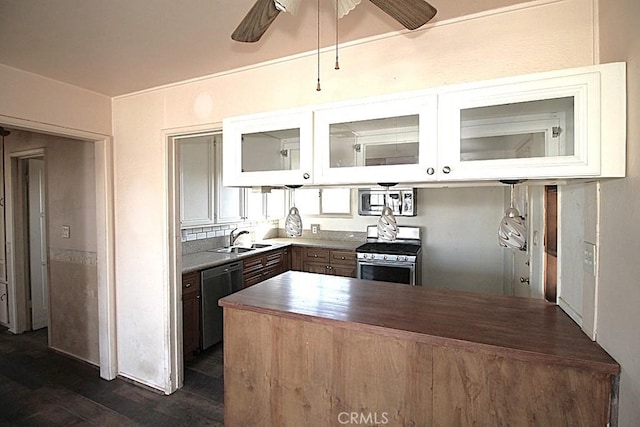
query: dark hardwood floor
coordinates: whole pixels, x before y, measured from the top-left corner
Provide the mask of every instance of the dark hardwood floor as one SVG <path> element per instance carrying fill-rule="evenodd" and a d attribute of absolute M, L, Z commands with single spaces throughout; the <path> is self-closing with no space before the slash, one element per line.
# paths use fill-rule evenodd
<path fill-rule="evenodd" d="M 118 426 L 170 426 L 223 425 L 223 371 L 222 344 L 218 345 L 200 355 L 197 359 L 186 364 L 184 386 L 172 395 L 166 396 L 119 379 L 108 381 L 100 379 L 98 368 L 59 354 L 47 348 L 47 329 L 16 335 L 10 334 L 6 329 L 0 327 L 0 426 L 58 426 L 81 425 Z"/>

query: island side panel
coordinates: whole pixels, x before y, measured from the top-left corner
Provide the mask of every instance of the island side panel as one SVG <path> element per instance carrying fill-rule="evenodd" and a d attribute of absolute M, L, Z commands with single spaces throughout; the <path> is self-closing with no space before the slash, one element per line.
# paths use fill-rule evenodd
<path fill-rule="evenodd" d="M 367 424 L 412 425 L 432 425 L 431 369 L 432 361 L 431 345 L 366 332 L 350 327 L 339 327 L 321 322 L 292 319 L 225 307 L 225 425 L 273 425 L 288 426 L 311 425 L 340 425 L 356 417 Z"/>
<path fill-rule="evenodd" d="M 515 425 L 544 426 L 559 425 L 604 426 L 608 424 L 611 387 L 611 376 L 599 372 L 535 362 L 529 362 L 455 348 L 437 347 L 433 350 L 434 407 L 434 426 L 467 425 Z"/>

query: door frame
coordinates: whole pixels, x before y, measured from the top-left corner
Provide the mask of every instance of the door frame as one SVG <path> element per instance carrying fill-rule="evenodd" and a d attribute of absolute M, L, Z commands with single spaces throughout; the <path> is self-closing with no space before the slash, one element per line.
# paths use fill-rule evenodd
<path fill-rule="evenodd" d="M 114 200 L 113 181 L 114 177 L 113 164 L 113 140 L 111 136 L 76 129 L 0 115 L 0 125 L 14 129 L 84 140 L 94 143 L 96 190 L 97 261 L 98 303 L 99 359 L 100 377 L 107 380 L 115 379 L 118 372 L 117 359 L 115 272 L 115 255 Z M 15 266 L 15 255 L 11 247 L 14 241 L 13 230 L 13 205 L 10 194 L 5 194 L 6 206 L 6 215 L 12 223 L 6 223 L 7 235 L 7 267 L 8 289 L 12 299 L 15 294 L 15 280 L 11 279 Z M 10 303 L 10 331 L 15 333 L 16 329 L 13 316 L 11 317 L 12 303 Z M 11 177 L 11 161 L 5 169 L 5 180 Z"/>
<path fill-rule="evenodd" d="M 167 192 L 169 248 L 169 314 L 170 320 L 169 343 L 170 374 L 169 387 L 165 392 L 168 394 L 172 393 L 183 386 L 184 378 L 183 343 L 182 294 L 182 241 L 180 211 L 181 207 L 180 198 L 180 171 L 178 147 L 177 139 L 193 134 L 212 133 L 220 132 L 223 124 L 218 122 L 185 127 L 163 129 L 162 137 L 166 145 L 167 175 Z"/>

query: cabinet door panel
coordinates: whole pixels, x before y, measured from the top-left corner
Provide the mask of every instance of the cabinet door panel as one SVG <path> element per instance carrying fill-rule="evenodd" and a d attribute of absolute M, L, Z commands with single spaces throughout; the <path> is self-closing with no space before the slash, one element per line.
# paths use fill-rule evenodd
<path fill-rule="evenodd" d="M 181 212 L 181 225 L 185 227 L 214 223 L 214 149 L 213 134 L 204 136 L 192 137 L 178 139 L 178 148 L 180 160 L 180 190 Z"/>
<path fill-rule="evenodd" d="M 604 66 L 584 68 L 582 72 L 570 70 L 509 78 L 470 85 L 440 95 L 438 109 L 438 180 L 518 179 L 607 176 L 624 176 L 624 125 L 621 120 L 624 116 L 624 88 L 620 81 L 624 73 L 619 64 L 609 64 Z M 607 146 L 601 148 L 601 136 L 606 136 Z M 604 109 L 603 105 L 611 105 L 610 110 Z"/>
<path fill-rule="evenodd" d="M 312 133 L 313 117 L 311 110 L 289 110 L 274 113 L 253 115 L 226 119 L 223 122 L 225 168 L 223 172 L 224 186 L 278 186 L 296 184 L 309 184 L 312 180 Z"/>
<path fill-rule="evenodd" d="M 393 177 L 394 182 L 428 181 L 435 178 L 427 173 L 427 169 L 436 167 L 437 156 L 436 124 L 437 120 L 436 99 L 435 95 L 417 95 L 410 97 L 399 97 L 361 101 L 317 110 L 315 114 L 315 182 L 326 184 L 353 183 L 371 183 L 380 182 L 382 176 Z"/>
<path fill-rule="evenodd" d="M 183 275 L 182 281 L 182 297 L 183 319 L 183 356 L 184 360 L 191 360 L 200 348 L 200 272 L 194 272 Z"/>
<path fill-rule="evenodd" d="M 304 264 L 303 271 L 311 273 L 324 274 L 330 274 L 330 271 L 328 269 L 329 266 L 326 264 L 321 264 L 309 262 L 305 262 Z"/>

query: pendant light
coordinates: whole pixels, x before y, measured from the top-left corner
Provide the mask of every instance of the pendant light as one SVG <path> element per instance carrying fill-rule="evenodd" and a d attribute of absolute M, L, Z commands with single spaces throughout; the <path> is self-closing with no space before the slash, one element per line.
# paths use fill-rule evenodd
<path fill-rule="evenodd" d="M 295 189 L 301 187 L 300 185 L 290 185 L 286 187 L 290 189 L 290 197 L 291 207 L 287 216 L 285 220 L 285 232 L 288 237 L 301 237 L 303 228 L 302 221 L 299 211 L 295 206 Z"/>
<path fill-rule="evenodd" d="M 389 187 L 394 186 L 396 183 L 380 183 L 378 184 L 386 188 L 385 197 L 385 205 L 382 210 L 380 218 L 378 220 L 377 228 L 379 240 L 391 241 L 395 241 L 397 236 L 398 230 L 397 222 L 392 209 L 389 205 L 391 201 L 389 195 Z"/>
<path fill-rule="evenodd" d="M 523 181 L 500 181 L 506 184 L 510 185 L 510 207 L 505 211 L 505 215 L 500 222 L 498 233 L 498 238 L 500 246 L 512 249 L 526 251 L 526 238 L 527 232 L 524 220 L 515 206 L 515 197 L 514 192 L 515 184 L 522 182 Z"/>

